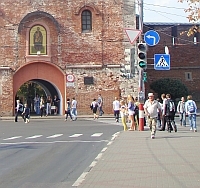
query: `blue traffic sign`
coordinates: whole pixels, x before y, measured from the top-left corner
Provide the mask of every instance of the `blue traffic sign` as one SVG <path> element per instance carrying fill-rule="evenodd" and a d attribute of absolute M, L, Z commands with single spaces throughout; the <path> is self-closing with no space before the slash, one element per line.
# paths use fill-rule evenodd
<path fill-rule="evenodd" d="M 157 70 L 170 70 L 170 55 L 168 54 L 154 54 L 154 69 Z"/>
<path fill-rule="evenodd" d="M 151 30 L 147 31 L 144 35 L 144 40 L 147 44 L 147 45 L 151 46 L 155 46 L 159 42 L 160 38 L 159 34 L 155 31 L 154 30 Z"/>

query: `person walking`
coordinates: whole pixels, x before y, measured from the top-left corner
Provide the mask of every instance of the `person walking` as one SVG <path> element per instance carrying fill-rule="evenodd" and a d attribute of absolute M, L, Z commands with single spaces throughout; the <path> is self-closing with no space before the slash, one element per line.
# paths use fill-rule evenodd
<path fill-rule="evenodd" d="M 177 113 L 179 113 L 180 122 L 180 126 L 186 126 L 186 115 L 185 102 L 185 98 L 183 97 L 180 98 L 182 99 L 178 102 L 177 109 Z"/>
<path fill-rule="evenodd" d="M 162 123 L 160 115 L 159 110 L 157 110 L 158 114 L 157 123 L 159 128 L 161 128 L 162 124 Z M 160 103 L 160 99 L 159 98 L 155 99 L 158 101 L 161 107 L 161 112 L 162 110 L 162 104 Z"/>
<path fill-rule="evenodd" d="M 40 116 L 42 117 L 44 114 L 44 110 L 45 112 L 44 108 L 45 110 L 45 102 L 43 97 L 41 97 L 40 102 Z"/>
<path fill-rule="evenodd" d="M 100 93 L 98 96 L 97 102 L 100 104 L 98 104 L 99 112 L 99 116 L 102 116 L 104 114 L 103 107 L 103 99 Z"/>
<path fill-rule="evenodd" d="M 134 112 L 135 110 L 134 118 L 136 125 L 136 129 L 138 129 L 139 125 L 139 108 L 140 102 L 138 101 L 138 97 L 135 97 L 135 108 Z"/>
<path fill-rule="evenodd" d="M 58 95 L 54 95 L 54 97 L 53 102 L 55 107 L 54 114 L 55 115 L 57 115 L 59 112 L 59 105 L 60 99 L 56 96 Z"/>
<path fill-rule="evenodd" d="M 93 99 L 92 103 L 91 103 L 90 107 L 93 112 L 93 117 L 95 121 L 96 118 L 97 120 L 99 116 L 97 114 L 97 110 L 99 106 L 99 103 L 95 100 L 97 99 Z"/>
<path fill-rule="evenodd" d="M 20 101 L 21 100 L 16 100 L 16 107 L 15 118 L 15 122 L 18 122 L 18 118 L 19 114 L 24 120 L 24 118 L 22 114 L 23 110 L 23 106 Z"/>
<path fill-rule="evenodd" d="M 166 118 L 166 116 L 164 114 L 164 106 L 167 104 L 165 104 L 167 101 L 166 95 L 164 94 L 162 94 L 161 97 L 162 101 L 163 101 L 161 106 L 162 108 L 162 114 L 161 123 L 161 127 L 160 131 L 165 131 L 166 125 L 166 121 L 167 123 Z"/>
<path fill-rule="evenodd" d="M 135 111 L 133 110 L 135 110 L 135 106 L 133 98 L 131 95 L 128 95 L 127 98 L 127 106 L 129 117 L 130 122 L 131 120 L 131 124 L 129 130 L 132 131 L 136 130 L 136 128 L 134 118 Z"/>
<path fill-rule="evenodd" d="M 175 106 L 174 102 L 171 98 L 171 95 L 170 94 L 166 94 L 166 97 L 167 99 L 163 107 L 163 114 L 165 115 L 167 123 L 168 131 L 169 132 L 170 132 L 174 129 L 175 132 L 177 132 L 177 127 L 175 123 L 174 116 L 175 118 Z"/>
<path fill-rule="evenodd" d="M 186 110 L 186 113 L 188 116 L 190 128 L 190 131 L 198 132 L 197 131 L 196 118 L 197 108 L 196 104 L 194 100 L 192 100 L 192 95 L 188 95 L 187 97 L 187 101 L 185 106 Z"/>
<path fill-rule="evenodd" d="M 70 100 L 68 97 L 67 101 L 65 113 L 66 117 L 65 116 L 65 121 L 67 121 L 68 117 L 69 115 L 72 122 L 73 118 L 72 120 L 71 109 L 71 105 Z"/>
<path fill-rule="evenodd" d="M 27 123 L 31 122 L 30 121 L 30 109 L 27 104 L 24 105 L 24 109 L 22 113 L 22 114 L 24 118 L 24 122 Z"/>
<path fill-rule="evenodd" d="M 74 121 L 78 120 L 77 119 L 77 100 L 76 102 L 75 97 L 72 98 L 71 107 L 71 114 L 73 118 Z"/>
<path fill-rule="evenodd" d="M 119 117 L 120 107 L 120 103 L 117 97 L 115 97 L 115 100 L 113 102 L 113 106 L 115 121 L 118 122 L 119 122 Z"/>
<path fill-rule="evenodd" d="M 37 115 L 41 114 L 40 113 L 40 98 L 38 94 L 37 93 L 34 99 L 34 109 Z"/>
<path fill-rule="evenodd" d="M 124 129 L 124 131 L 127 131 L 128 129 L 126 122 L 127 120 L 127 110 L 126 105 L 124 100 L 123 100 L 121 101 L 120 102 L 120 113 L 121 119 Z"/>
<path fill-rule="evenodd" d="M 46 117 L 49 115 L 51 115 L 51 107 L 52 101 L 51 96 L 47 96 L 46 105 Z"/>
<path fill-rule="evenodd" d="M 149 99 L 145 101 L 144 108 L 145 113 L 147 116 L 148 125 L 149 125 L 151 133 L 151 138 L 153 139 L 155 138 L 157 122 L 157 118 L 158 114 L 157 110 L 159 111 L 161 118 L 162 116 L 161 106 L 158 101 L 154 99 L 154 94 L 152 93 L 148 93 L 148 97 Z"/>

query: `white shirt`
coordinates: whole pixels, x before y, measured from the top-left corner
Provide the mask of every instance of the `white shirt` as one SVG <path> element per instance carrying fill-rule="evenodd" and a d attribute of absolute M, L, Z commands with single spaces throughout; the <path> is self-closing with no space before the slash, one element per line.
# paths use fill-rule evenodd
<path fill-rule="evenodd" d="M 72 108 L 77 108 L 77 101 L 76 100 L 72 100 L 71 107 Z"/>
<path fill-rule="evenodd" d="M 120 102 L 118 100 L 114 100 L 116 101 L 113 101 L 113 110 L 116 110 L 114 111 L 119 110 L 120 110 Z"/>
<path fill-rule="evenodd" d="M 149 100 L 147 100 L 144 105 L 144 109 L 146 109 L 151 118 L 156 118 L 158 115 L 157 109 L 160 109 L 161 111 L 161 106 L 157 100 L 153 100 L 152 102 Z"/>

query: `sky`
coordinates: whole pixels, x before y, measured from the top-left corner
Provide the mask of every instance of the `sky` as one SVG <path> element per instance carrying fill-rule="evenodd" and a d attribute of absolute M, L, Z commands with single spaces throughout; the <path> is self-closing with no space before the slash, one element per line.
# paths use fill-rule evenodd
<path fill-rule="evenodd" d="M 158 22 L 177 23 L 189 23 L 188 19 L 186 18 L 188 14 L 184 12 L 184 9 L 188 8 L 188 4 L 185 2 L 186 3 L 181 3 L 177 1 L 179 0 L 143 0 L 143 6 L 144 22 Z"/>

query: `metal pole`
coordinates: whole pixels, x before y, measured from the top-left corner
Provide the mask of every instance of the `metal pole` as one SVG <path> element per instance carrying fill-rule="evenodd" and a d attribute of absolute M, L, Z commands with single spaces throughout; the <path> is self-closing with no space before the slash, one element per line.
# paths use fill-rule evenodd
<path fill-rule="evenodd" d="M 139 105 L 139 130 L 142 131 L 144 130 L 144 107 L 143 109 L 144 101 L 144 96 L 142 95 L 144 90 L 143 74 L 143 70 L 141 67 L 139 70 L 139 98 L 138 96 L 140 104 Z M 139 29 L 142 31 L 143 31 L 143 0 L 140 0 L 139 3 Z M 140 39 L 139 37 L 139 42 L 142 42 L 142 33 L 144 32 L 141 32 Z"/>

